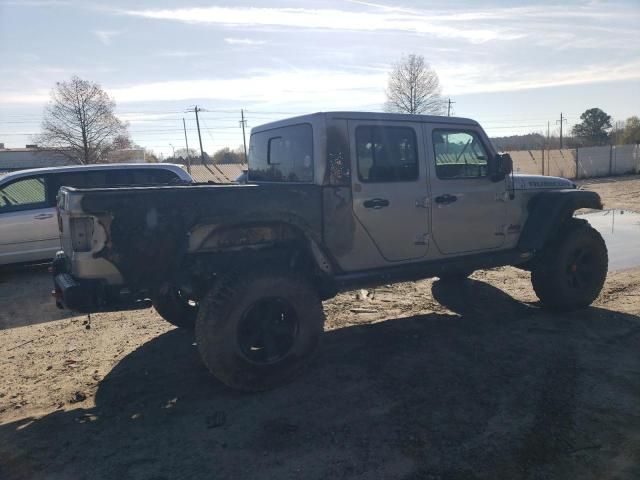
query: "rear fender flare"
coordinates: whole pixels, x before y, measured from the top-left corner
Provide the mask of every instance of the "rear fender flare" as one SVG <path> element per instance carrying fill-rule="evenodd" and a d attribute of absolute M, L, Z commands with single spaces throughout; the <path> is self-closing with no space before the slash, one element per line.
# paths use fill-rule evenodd
<path fill-rule="evenodd" d="M 321 246 L 321 242 L 310 232 L 306 232 L 297 226 L 284 222 L 252 222 L 232 225 L 225 225 L 218 228 L 214 226 L 200 226 L 193 229 L 190 233 L 189 253 L 220 252 L 231 249 L 260 248 L 266 246 L 276 246 L 280 244 L 302 244 L 320 272 L 330 275 L 333 271 L 333 263 L 330 257 Z"/>

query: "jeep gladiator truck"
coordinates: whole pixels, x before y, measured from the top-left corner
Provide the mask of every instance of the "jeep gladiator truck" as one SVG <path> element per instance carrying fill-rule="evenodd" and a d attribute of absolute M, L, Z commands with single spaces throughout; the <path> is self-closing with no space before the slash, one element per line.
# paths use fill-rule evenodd
<path fill-rule="evenodd" d="M 603 209 L 598 194 L 577 189 L 571 181 L 561 178 L 513 174 L 510 156 L 496 152 L 478 122 L 462 118 L 380 113 L 328 112 L 291 118 L 252 129 L 247 184 L 84 189 L 63 187 L 58 196 L 59 222 L 63 249 L 52 262 L 57 304 L 81 312 L 124 310 L 154 305 L 159 314 L 178 327 L 193 328 L 203 362 L 217 378 L 232 387 L 247 390 L 264 390 L 287 380 L 303 368 L 318 347 L 324 321 L 322 302 L 342 290 L 434 277 L 453 282 L 462 280 L 475 270 L 511 264 L 531 271 L 532 285 L 543 306 L 565 311 L 587 306 L 598 297 L 606 276 L 608 259 L 604 239 L 585 221 L 573 217 L 580 208 Z"/>

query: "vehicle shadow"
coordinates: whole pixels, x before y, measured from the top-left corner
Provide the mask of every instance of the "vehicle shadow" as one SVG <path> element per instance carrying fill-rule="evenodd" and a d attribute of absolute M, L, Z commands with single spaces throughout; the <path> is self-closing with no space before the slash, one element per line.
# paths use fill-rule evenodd
<path fill-rule="evenodd" d="M 54 321 L 75 316 L 75 314 L 67 310 L 57 309 L 50 294 L 52 287 L 51 275 L 48 271 L 49 263 L 40 265 L 0 267 L 0 274 L 0 312 L 0 330 Z"/>
<path fill-rule="evenodd" d="M 458 314 L 427 314 L 326 331 L 321 354 L 302 377 L 269 393 L 245 394 L 228 389 L 209 374 L 199 360 L 191 335 L 175 329 L 146 343 L 119 362 L 99 386 L 94 407 L 64 411 L 0 426 L 0 478 L 106 478 L 178 479 L 183 478 L 405 478 L 409 479 L 540 478 L 638 478 L 637 445 L 640 364 L 636 356 L 640 318 L 595 307 L 561 317 L 522 304 L 495 288 L 480 281 L 469 281 L 462 296 L 453 287 L 435 281 L 433 295 Z M 616 365 L 615 375 L 603 365 Z"/>

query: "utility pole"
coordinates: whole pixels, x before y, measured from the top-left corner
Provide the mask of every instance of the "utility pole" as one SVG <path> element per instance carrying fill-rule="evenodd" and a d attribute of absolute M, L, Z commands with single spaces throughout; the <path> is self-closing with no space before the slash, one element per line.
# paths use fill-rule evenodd
<path fill-rule="evenodd" d="M 547 163 L 549 163 L 550 151 L 550 121 L 548 121 L 547 130 L 546 144 L 547 152 Z M 545 158 L 544 151 L 543 149 L 542 170 L 542 175 L 545 175 Z"/>
<path fill-rule="evenodd" d="M 204 159 L 202 143 L 201 137 L 201 133 L 199 123 L 198 111 L 200 110 L 197 105 L 194 108 L 194 110 L 196 118 L 197 128 L 199 140 L 200 149 L 201 153 L 201 163 L 204 164 Z"/>
<path fill-rule="evenodd" d="M 191 174 L 190 155 L 188 143 L 186 128 L 185 118 L 183 116 L 183 125 L 185 140 L 186 147 L 187 163 L 187 170 L 189 174 Z"/>
<path fill-rule="evenodd" d="M 447 116 L 451 116 L 451 107 L 453 103 L 457 103 L 454 101 L 452 102 L 450 98 L 448 98 L 448 111 Z"/>
<path fill-rule="evenodd" d="M 200 127 L 199 122 L 198 112 L 204 110 L 200 109 L 197 105 L 195 105 L 193 111 L 195 113 L 197 128 L 199 141 L 201 156 L 201 163 L 204 164 L 204 157 L 202 143 Z M 186 127 L 185 129 L 185 141 L 186 139 Z M 191 112 L 193 110 L 186 110 L 187 112 Z"/>
<path fill-rule="evenodd" d="M 566 123 L 567 121 L 566 117 L 563 117 L 563 113 L 561 113 L 560 116 L 560 121 L 556 120 L 556 124 L 560 123 L 560 149 L 564 148 L 563 147 L 563 123 Z"/>
<path fill-rule="evenodd" d="M 247 156 L 246 139 L 245 132 L 246 120 L 244 117 L 244 113 L 242 108 L 241 111 L 241 119 L 240 124 L 242 128 L 243 141 L 244 151 L 244 155 L 245 163 L 249 162 L 248 161 Z"/>

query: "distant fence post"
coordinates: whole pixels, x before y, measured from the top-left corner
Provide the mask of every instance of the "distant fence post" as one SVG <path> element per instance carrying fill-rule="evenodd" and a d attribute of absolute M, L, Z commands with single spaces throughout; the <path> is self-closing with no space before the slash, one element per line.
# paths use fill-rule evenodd
<path fill-rule="evenodd" d="M 576 171 L 575 178 L 578 179 L 580 178 L 579 171 L 580 171 L 579 160 L 579 148 L 577 147 L 576 146 L 575 157 Z"/>
<path fill-rule="evenodd" d="M 545 164 L 544 166 L 545 161 L 544 146 L 542 149 L 542 156 L 541 169 L 541 173 L 544 177 L 545 173 Z"/>
<path fill-rule="evenodd" d="M 610 145 L 610 149 L 609 168 L 609 176 L 613 175 L 613 145 Z"/>

